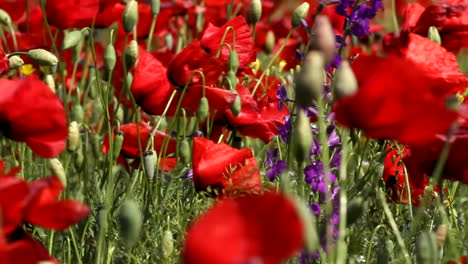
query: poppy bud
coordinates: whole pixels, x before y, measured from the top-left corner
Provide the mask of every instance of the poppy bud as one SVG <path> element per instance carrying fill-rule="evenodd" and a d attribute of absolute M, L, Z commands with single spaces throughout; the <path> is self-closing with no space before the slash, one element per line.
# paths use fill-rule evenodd
<path fill-rule="evenodd" d="M 6 26 L 10 26 L 12 22 L 11 19 L 10 15 L 4 10 L 2 9 L 0 9 L 0 23 Z"/>
<path fill-rule="evenodd" d="M 358 197 L 350 202 L 347 207 L 347 217 L 346 222 L 347 226 L 349 226 L 355 223 L 362 215 L 364 211 L 363 201 L 361 197 Z"/>
<path fill-rule="evenodd" d="M 81 124 L 84 123 L 84 112 L 83 108 L 79 103 L 75 103 L 72 107 L 72 120 L 77 122 Z"/>
<path fill-rule="evenodd" d="M 252 24 L 256 24 L 260 19 L 262 14 L 262 5 L 261 0 L 251 0 L 250 8 L 249 13 L 250 17 L 250 21 Z"/>
<path fill-rule="evenodd" d="M 294 12 L 292 16 L 292 26 L 295 27 L 299 26 L 301 24 L 301 20 L 306 18 L 307 15 L 309 11 L 310 6 L 309 3 L 305 2 L 304 2 L 294 10 Z"/>
<path fill-rule="evenodd" d="M 145 172 L 147 177 L 149 181 L 153 180 L 155 172 L 155 165 L 157 161 L 157 155 L 155 151 L 153 150 L 148 150 L 150 151 L 145 151 L 143 154 L 145 162 L 145 168 L 144 166 Z"/>
<path fill-rule="evenodd" d="M 94 134 L 92 138 L 92 148 L 95 159 L 98 159 L 102 153 L 101 149 L 102 141 L 101 143 L 101 138 L 99 134 Z"/>
<path fill-rule="evenodd" d="M 75 167 L 78 172 L 80 172 L 83 170 L 81 169 L 84 161 L 83 149 L 80 144 L 76 152 L 76 156 L 74 160 Z"/>
<path fill-rule="evenodd" d="M 104 54 L 104 64 L 106 68 L 107 72 L 108 70 L 109 72 L 113 70 L 116 64 L 116 54 L 114 46 L 112 44 L 108 44 L 106 48 Z"/>
<path fill-rule="evenodd" d="M 129 33 L 133 31 L 138 22 L 138 2 L 134 0 L 132 0 L 128 2 L 124 10 L 122 18 L 123 26 L 126 33 Z"/>
<path fill-rule="evenodd" d="M 118 131 L 114 139 L 113 157 L 113 160 L 116 160 L 118 157 L 120 153 L 124 139 L 124 134 L 122 131 Z"/>
<path fill-rule="evenodd" d="M 81 41 L 82 34 L 81 31 L 77 30 L 76 31 L 72 31 L 67 33 L 64 38 L 62 46 L 62 50 L 63 48 L 64 50 L 76 47 Z"/>
<path fill-rule="evenodd" d="M 199 122 L 204 122 L 208 116 L 209 114 L 209 102 L 207 98 L 206 97 L 202 97 L 200 100 L 200 102 L 197 111 L 197 118 Z"/>
<path fill-rule="evenodd" d="M 62 163 L 56 158 L 51 158 L 53 159 L 49 159 L 49 164 L 51 168 L 53 174 L 57 176 L 57 177 L 60 181 L 61 182 L 63 187 L 65 188 L 67 185 L 67 181 L 64 169 Z"/>
<path fill-rule="evenodd" d="M 137 203 L 133 200 L 127 199 L 123 203 L 120 209 L 119 215 L 119 219 L 121 234 L 127 244 L 127 247 L 131 248 L 138 240 L 140 234 L 143 221 L 143 217 L 139 207 Z"/>
<path fill-rule="evenodd" d="M 429 39 L 436 43 L 440 45 L 441 43 L 441 38 L 439 33 L 436 27 L 432 26 L 428 28 L 428 35 L 427 35 Z"/>
<path fill-rule="evenodd" d="M 437 242 L 440 247 L 443 247 L 445 241 L 447 236 L 447 226 L 446 224 L 442 224 L 438 226 L 436 233 L 436 238 Z"/>
<path fill-rule="evenodd" d="M 165 40 L 166 45 L 170 51 L 171 50 L 172 50 L 174 43 L 173 37 L 172 35 L 168 33 L 169 34 L 166 34 L 164 38 Z"/>
<path fill-rule="evenodd" d="M 173 251 L 174 247 L 174 241 L 172 232 L 169 230 L 165 230 L 163 234 L 162 243 L 162 252 L 164 257 L 166 258 L 170 257 Z"/>
<path fill-rule="evenodd" d="M 265 47 L 269 54 L 270 53 L 273 51 L 273 50 L 275 46 L 275 35 L 273 31 L 271 30 L 269 30 L 266 35 L 265 43 Z"/>
<path fill-rule="evenodd" d="M 316 16 L 314 23 L 314 30 L 313 28 L 314 35 L 312 39 L 311 45 L 311 49 L 321 51 L 324 55 L 325 60 L 325 64 L 328 65 L 332 62 L 335 56 L 336 50 L 336 39 L 335 34 L 329 20 L 327 16 L 323 15 Z"/>
<path fill-rule="evenodd" d="M 31 60 L 38 64 L 42 66 L 53 66 L 57 65 L 58 61 L 57 57 L 53 54 L 43 49 L 33 49 L 28 51 L 28 55 Z"/>
<path fill-rule="evenodd" d="M 9 68 L 12 69 L 17 69 L 21 67 L 24 63 L 24 62 L 21 58 L 21 57 L 15 55 L 9 58 Z"/>
<path fill-rule="evenodd" d="M 228 89 L 232 91 L 234 91 L 236 86 L 237 86 L 238 78 L 237 80 L 236 72 L 232 71 L 228 71 L 226 78 L 229 80 L 228 85 Z"/>
<path fill-rule="evenodd" d="M 317 245 L 320 245 L 316 227 L 315 219 L 311 213 L 309 208 L 303 203 L 297 200 L 295 202 L 297 212 L 303 223 L 304 227 L 304 243 L 305 249 L 307 253 L 312 253 L 317 251 Z"/>
<path fill-rule="evenodd" d="M 125 79 L 124 85 L 125 91 L 129 91 L 129 92 L 131 91 L 131 87 L 133 82 L 133 74 L 130 72 L 128 72 Z"/>
<path fill-rule="evenodd" d="M 314 100 L 316 100 L 322 96 L 323 90 L 323 85 L 325 81 L 324 72 L 324 58 L 321 52 L 315 51 L 311 51 L 307 56 L 303 66 L 301 70 L 298 74 L 296 78 L 296 82 L 295 89 L 296 99 L 299 105 L 303 106 L 307 106 L 313 103 Z"/>
<path fill-rule="evenodd" d="M 79 127 L 77 122 L 76 121 L 72 121 L 69 126 L 68 133 L 68 150 L 73 152 L 73 151 L 77 150 L 79 142 L 80 136 Z"/>
<path fill-rule="evenodd" d="M 239 67 L 239 60 L 237 52 L 236 53 L 235 49 L 232 49 L 229 56 L 228 60 L 228 64 L 229 70 L 233 72 L 234 73 L 236 73 Z"/>
<path fill-rule="evenodd" d="M 115 113 L 115 119 L 119 121 L 119 122 L 123 122 L 124 118 L 124 112 L 123 107 L 118 107 Z M 117 108 L 117 105 L 116 106 Z"/>
<path fill-rule="evenodd" d="M 348 61 L 343 61 L 339 68 L 336 70 L 334 82 L 336 98 L 340 98 L 354 95 L 358 89 L 358 83 L 356 78 L 352 70 Z"/>
<path fill-rule="evenodd" d="M 303 162 L 305 158 L 309 155 L 312 144 L 312 139 L 313 137 L 309 119 L 303 110 L 299 110 L 297 116 L 296 122 L 292 132 L 292 145 L 295 156 L 298 163 Z"/>
<path fill-rule="evenodd" d="M 151 11 L 153 16 L 155 16 L 159 14 L 160 10 L 160 0 L 151 0 Z"/>
<path fill-rule="evenodd" d="M 181 161 L 184 164 L 188 164 L 191 160 L 191 149 L 190 144 L 187 139 L 183 139 L 179 141 L 179 150 Z"/>
<path fill-rule="evenodd" d="M 127 50 L 126 48 L 125 54 L 126 64 L 127 68 L 130 68 L 136 64 L 138 57 L 138 44 L 136 40 L 132 40 L 128 45 Z"/>
<path fill-rule="evenodd" d="M 242 108 L 242 101 L 239 95 L 237 95 L 233 103 L 233 104 L 230 108 L 231 112 L 237 117 L 240 113 Z"/>
<path fill-rule="evenodd" d="M 47 85 L 51 90 L 54 93 L 56 93 L 56 88 L 55 81 L 52 75 L 49 74 L 45 76 L 45 80 L 44 80 Z"/>
<path fill-rule="evenodd" d="M 418 237 L 416 243 L 416 255 L 417 263 L 421 263 L 434 264 L 438 263 L 438 248 L 436 239 L 433 233 L 429 231 L 423 231 Z"/>

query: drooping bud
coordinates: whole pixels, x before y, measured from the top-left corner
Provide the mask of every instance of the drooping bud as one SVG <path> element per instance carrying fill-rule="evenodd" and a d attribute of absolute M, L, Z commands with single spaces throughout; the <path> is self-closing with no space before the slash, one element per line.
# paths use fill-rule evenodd
<path fill-rule="evenodd" d="M 106 48 L 104 54 L 104 64 L 106 68 L 107 72 L 108 70 L 109 72 L 113 70 L 116 64 L 116 54 L 114 46 L 112 44 L 108 44 Z"/>
<path fill-rule="evenodd" d="M 347 226 L 349 226 L 355 223 L 362 215 L 364 211 L 363 200 L 361 197 L 359 197 L 355 199 L 348 203 L 347 207 L 346 222 Z"/>
<path fill-rule="evenodd" d="M 229 70 L 226 76 L 226 78 L 230 81 L 226 84 L 228 84 L 228 89 L 234 92 L 237 85 L 238 81 L 236 74 L 236 72 Z"/>
<path fill-rule="evenodd" d="M 62 46 L 62 50 L 63 48 L 64 50 L 76 47 L 81 41 L 82 35 L 81 31 L 77 30 L 76 31 L 72 31 L 67 33 L 64 38 Z"/>
<path fill-rule="evenodd" d="M 297 117 L 292 133 L 292 139 L 291 137 L 292 142 L 293 152 L 298 163 L 302 163 L 307 156 L 309 155 L 312 144 L 313 137 L 309 119 L 302 109 L 298 111 Z"/>
<path fill-rule="evenodd" d="M 143 153 L 144 158 L 145 162 L 145 168 L 144 166 L 145 172 L 147 177 L 150 181 L 154 179 L 155 170 L 155 166 L 157 163 L 157 155 L 155 151 L 153 150 L 148 150 Z"/>
<path fill-rule="evenodd" d="M 237 117 L 240 113 L 242 108 L 242 101 L 238 93 L 234 101 L 232 106 L 230 108 L 231 112 L 232 110 L 233 115 Z"/>
<path fill-rule="evenodd" d="M 297 103 L 302 106 L 307 106 L 313 103 L 314 100 L 316 100 L 322 96 L 323 90 L 323 86 L 325 81 L 324 70 L 324 58 L 321 52 L 313 51 L 308 54 L 306 58 L 303 66 L 298 74 L 296 78 L 295 90 L 296 98 Z"/>
<path fill-rule="evenodd" d="M 318 247 L 320 244 L 317 231 L 316 224 L 314 217 L 311 213 L 309 208 L 302 202 L 295 200 L 296 211 L 302 220 L 304 227 L 304 244 L 306 252 L 311 254 L 317 251 Z"/>
<path fill-rule="evenodd" d="M 184 164 L 188 164 L 191 160 L 191 149 L 190 144 L 187 139 L 186 140 L 185 138 L 177 142 L 179 142 L 179 150 L 181 162 Z"/>
<path fill-rule="evenodd" d="M 0 9 L 0 24 L 2 24 L 6 26 L 10 26 L 12 22 L 10 15 L 4 10 L 2 9 Z"/>
<path fill-rule="evenodd" d="M 232 49 L 229 56 L 228 60 L 228 64 L 229 70 L 235 73 L 236 73 L 239 67 L 239 60 L 238 55 L 235 49 Z"/>
<path fill-rule="evenodd" d="M 332 62 L 336 52 L 336 39 L 335 34 L 329 20 L 327 16 L 324 15 L 320 15 L 315 18 L 313 31 L 314 33 L 311 44 L 311 49 L 320 51 L 324 54 L 325 64 L 328 65 Z"/>
<path fill-rule="evenodd" d="M 21 67 L 24 63 L 24 62 L 21 58 L 21 57 L 15 55 L 9 58 L 9 68 L 12 69 L 17 69 Z"/>
<path fill-rule="evenodd" d="M 172 232 L 169 230 L 165 230 L 163 234 L 162 243 L 162 251 L 163 255 L 165 258 L 169 258 L 171 255 L 174 249 L 174 240 Z"/>
<path fill-rule="evenodd" d="M 265 43 L 265 47 L 267 52 L 270 53 L 272 52 L 275 46 L 275 35 L 273 31 L 271 30 L 269 30 L 266 35 Z"/>
<path fill-rule="evenodd" d="M 123 203 L 120 209 L 119 215 L 119 219 L 121 234 L 127 244 L 126 246 L 129 248 L 133 247 L 139 238 L 143 221 L 143 217 L 140 209 L 137 203 L 134 200 L 128 199 L 123 202 Z"/>
<path fill-rule="evenodd" d="M 76 151 L 78 147 L 80 136 L 79 126 L 77 122 L 76 121 L 72 121 L 69 126 L 68 131 L 68 150 L 74 152 L 72 151 Z"/>
<path fill-rule="evenodd" d="M 42 66 L 53 66 L 57 65 L 58 61 L 57 57 L 53 54 L 43 49 L 33 49 L 28 51 L 28 54 L 31 60 L 32 60 L 36 63 Z"/>
<path fill-rule="evenodd" d="M 197 116 L 198 122 L 204 122 L 208 116 L 209 114 L 209 102 L 207 98 L 206 97 L 202 97 L 200 100 L 200 102 L 197 111 Z"/>
<path fill-rule="evenodd" d="M 126 64 L 127 68 L 131 68 L 133 66 L 137 63 L 138 55 L 138 44 L 136 40 L 132 40 L 128 45 L 128 46 L 125 52 L 125 56 Z"/>
<path fill-rule="evenodd" d="M 309 3 L 305 2 L 304 2 L 294 10 L 294 12 L 292 16 L 292 25 L 293 27 L 297 27 L 301 24 L 301 20 L 306 18 L 307 15 L 309 11 L 310 6 Z"/>
<path fill-rule="evenodd" d="M 417 263 L 419 263 L 436 264 L 438 261 L 438 249 L 437 242 L 435 236 L 432 232 L 428 231 L 423 231 L 418 237 L 416 243 L 416 255 Z"/>
<path fill-rule="evenodd" d="M 49 74 L 45 76 L 45 80 L 44 80 L 47 85 L 51 90 L 54 93 L 56 93 L 56 86 L 55 81 L 52 75 L 50 74 Z"/>
<path fill-rule="evenodd" d="M 151 0 L 151 11 L 153 16 L 155 16 L 159 14 L 160 10 L 160 0 Z"/>
<path fill-rule="evenodd" d="M 120 151 L 122 147 L 124 139 L 124 132 L 120 131 L 118 131 L 114 139 L 113 154 L 113 160 L 116 160 L 118 157 L 120 153 Z"/>
<path fill-rule="evenodd" d="M 138 2 L 134 0 L 130 0 L 132 1 L 128 1 L 123 13 L 122 19 L 123 25 L 123 27 L 126 33 L 129 33 L 133 31 L 138 22 Z"/>
<path fill-rule="evenodd" d="M 62 163 L 56 158 L 51 158 L 53 159 L 49 159 L 49 164 L 51 168 L 53 174 L 57 176 L 61 183 L 64 188 L 67 186 L 67 181 L 64 169 Z"/>
<path fill-rule="evenodd" d="M 337 99 L 344 97 L 351 96 L 357 92 L 358 88 L 358 83 L 353 71 L 350 66 L 349 62 L 345 59 L 335 73 L 335 77 L 334 81 L 335 93 Z"/>
<path fill-rule="evenodd" d="M 428 38 L 434 42 L 440 45 L 442 41 L 441 42 L 441 37 L 439 33 L 439 32 L 436 27 L 432 26 L 428 28 Z"/>
<path fill-rule="evenodd" d="M 250 9 L 249 8 L 250 21 L 252 24 L 256 24 L 260 19 L 262 14 L 262 5 L 261 0 L 251 0 Z"/>
<path fill-rule="evenodd" d="M 443 246 L 447 237 L 447 226 L 446 224 L 442 224 L 440 225 L 439 225 L 436 231 L 436 238 L 437 242 L 440 247 L 444 247 Z"/>

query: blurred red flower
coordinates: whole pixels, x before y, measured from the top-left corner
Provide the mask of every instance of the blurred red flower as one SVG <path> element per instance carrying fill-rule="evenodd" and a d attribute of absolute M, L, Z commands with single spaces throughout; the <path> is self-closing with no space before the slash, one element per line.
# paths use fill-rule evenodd
<path fill-rule="evenodd" d="M 255 158 L 254 158 L 251 150 L 247 148 L 240 150 L 223 143 L 217 144 L 210 140 L 202 137 L 195 137 L 193 140 L 193 154 L 192 158 L 193 166 L 193 178 L 196 191 L 205 191 L 209 187 L 218 191 L 222 191 L 226 194 L 233 194 L 237 191 L 242 191 L 257 192 L 261 190 L 261 180 L 260 175 Z"/>
<path fill-rule="evenodd" d="M 61 102 L 45 83 L 40 80 L 37 76 L 32 75 L 23 79 L 15 79 L 11 80 L 3 79 L 0 80 L 0 113 L 0 130 L 3 135 L 15 141 L 24 142 L 38 155 L 44 158 L 54 157 L 60 154 L 65 147 L 68 133 L 65 111 Z"/>
<path fill-rule="evenodd" d="M 91 26 L 92 23 L 99 10 L 99 0 L 69 0 L 65 1 L 61 0 L 48 0 L 46 4 L 46 13 L 49 24 L 54 26 L 62 30 L 70 28 L 80 28 L 84 27 Z"/>
<path fill-rule="evenodd" d="M 268 192 L 259 196 L 249 196 L 232 199 L 222 199 L 195 221 L 187 232 L 183 255 L 184 262 L 188 264 L 211 263 L 227 264 L 234 263 L 253 263 L 278 264 L 288 259 L 303 245 L 303 224 L 292 201 L 280 193 Z"/>

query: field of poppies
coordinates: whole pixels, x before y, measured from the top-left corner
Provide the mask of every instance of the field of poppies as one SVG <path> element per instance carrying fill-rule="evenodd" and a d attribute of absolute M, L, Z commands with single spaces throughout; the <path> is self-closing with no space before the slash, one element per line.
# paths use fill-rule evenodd
<path fill-rule="evenodd" d="M 188 264 L 373 263 L 467 264 L 468 250 L 468 99 L 468 0 L 217 0 L 0 0 L 0 264 L 39 264 L 184 263 Z"/>

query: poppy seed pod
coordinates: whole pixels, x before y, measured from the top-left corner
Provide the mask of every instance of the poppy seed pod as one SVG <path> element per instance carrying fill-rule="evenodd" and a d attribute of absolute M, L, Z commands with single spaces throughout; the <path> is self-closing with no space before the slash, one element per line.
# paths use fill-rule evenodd
<path fill-rule="evenodd" d="M 38 64 L 42 66 L 53 66 L 57 65 L 58 61 L 57 57 L 53 54 L 43 49 L 33 49 L 28 51 L 28 55 L 31 60 Z"/>
<path fill-rule="evenodd" d="M 55 81 L 52 75 L 50 74 L 49 74 L 45 76 L 45 80 L 44 80 L 47 85 L 51 90 L 54 93 L 56 93 L 56 86 Z"/>
<path fill-rule="evenodd" d="M 138 22 L 138 2 L 134 0 L 132 0 L 128 2 L 124 10 L 122 18 L 123 26 L 124 29 L 126 33 L 129 33 L 133 31 Z"/>
<path fill-rule="evenodd" d="M 82 35 L 81 31 L 77 30 L 76 31 L 72 31 L 67 33 L 64 38 L 62 46 L 62 50 L 63 48 L 64 50 L 76 47 L 81 41 Z"/>
<path fill-rule="evenodd" d="M 137 63 L 138 55 L 138 44 L 136 40 L 132 40 L 128 45 L 127 49 L 125 51 L 125 57 L 127 69 L 132 67 Z"/>
<path fill-rule="evenodd" d="M 116 54 L 114 46 L 112 44 L 108 44 L 106 48 L 104 54 L 104 63 L 106 70 L 110 72 L 111 71 L 115 68 L 116 62 Z"/>
<path fill-rule="evenodd" d="M 113 156 L 113 160 L 115 160 L 117 159 L 119 155 L 123 144 L 124 138 L 124 132 L 120 131 L 118 131 L 114 139 L 114 143 Z"/>
<path fill-rule="evenodd" d="M 2 9 L 0 9 L 0 23 L 6 26 L 10 26 L 12 22 L 10 15 L 4 10 Z"/>
<path fill-rule="evenodd" d="M 68 133 L 68 150 L 74 152 L 72 151 L 76 151 L 78 147 L 80 136 L 79 127 L 77 122 L 76 121 L 72 121 L 69 126 Z"/>
<path fill-rule="evenodd" d="M 66 187 L 67 185 L 67 181 L 64 169 L 62 163 L 56 158 L 51 158 L 53 159 L 49 159 L 49 164 L 51 168 L 53 174 L 57 176 L 57 177 L 60 181 L 62 183 L 63 187 Z"/>
<path fill-rule="evenodd" d="M 301 20 L 306 18 L 307 15 L 309 11 L 310 6 L 309 3 L 305 2 L 304 2 L 294 10 L 294 12 L 292 16 L 292 25 L 293 27 L 297 27 L 301 24 Z"/>
<path fill-rule="evenodd" d="M 133 245 L 137 242 L 140 235 L 142 225 L 143 221 L 143 217 L 140 209 L 137 203 L 133 200 L 127 199 L 123 203 L 120 209 L 119 215 L 119 219 L 121 234 L 127 244 L 125 245 L 129 248 L 133 247 Z"/>
<path fill-rule="evenodd" d="M 165 230 L 163 234 L 162 243 L 162 252 L 164 257 L 166 258 L 170 257 L 174 249 L 174 240 L 172 232 L 169 230 Z"/>
<path fill-rule="evenodd" d="M 436 27 L 432 26 L 430 27 L 429 27 L 427 36 L 428 36 L 429 39 L 438 44 L 441 45 L 442 41 L 441 42 L 441 37 L 439 33 L 439 32 Z"/>
<path fill-rule="evenodd" d="M 335 71 L 335 77 L 334 81 L 335 93 L 337 99 L 348 96 L 352 96 L 357 92 L 358 88 L 358 83 L 353 71 L 350 66 L 349 61 L 343 61 L 339 68 Z"/>
<path fill-rule="evenodd" d="M 311 44 L 311 50 L 318 50 L 322 52 L 324 56 L 325 60 L 325 64 L 328 65 L 332 62 L 335 56 L 336 50 L 336 39 L 335 34 L 329 20 L 327 16 L 323 15 L 320 15 L 315 18 L 313 31 L 314 33 Z"/>
<path fill-rule="evenodd" d="M 297 162 L 299 163 L 303 162 L 305 158 L 309 155 L 312 144 L 313 137 L 309 119 L 303 110 L 299 110 L 295 124 L 293 128 L 292 135 L 292 145 L 295 157 Z"/>
<path fill-rule="evenodd" d="M 151 11 L 153 16 L 155 16 L 159 14 L 160 10 L 160 0 L 151 0 Z"/>
<path fill-rule="evenodd" d="M 143 153 L 144 158 L 145 162 L 144 166 L 145 172 L 147 177 L 150 181 L 154 179 L 155 169 L 155 165 L 157 162 L 157 155 L 155 151 L 153 150 L 148 150 Z"/>
<path fill-rule="evenodd" d="M 323 86 L 325 82 L 324 69 L 324 57 L 322 53 L 317 51 L 313 51 L 308 54 L 306 58 L 303 66 L 301 70 L 296 77 L 295 91 L 296 95 L 296 100 L 299 105 L 303 106 L 307 106 L 313 103 L 314 100 L 316 100 L 322 96 L 323 90 Z"/>
<path fill-rule="evenodd" d="M 21 58 L 21 57 L 15 55 L 9 58 L 9 68 L 12 69 L 17 69 L 21 67 L 24 63 L 24 62 Z"/>
<path fill-rule="evenodd" d="M 438 248 L 436 239 L 434 233 L 433 233 L 429 231 L 423 231 L 418 237 L 416 243 L 416 255 L 417 263 L 421 263 L 434 264 L 438 263 Z"/>
<path fill-rule="evenodd" d="M 251 0 L 250 8 L 249 11 L 250 21 L 252 24 L 256 24 L 260 19 L 262 14 L 262 5 L 261 0 Z"/>
<path fill-rule="evenodd" d="M 209 114 L 209 102 L 207 98 L 206 97 L 202 97 L 200 100 L 200 102 L 197 111 L 197 116 L 198 122 L 204 122 L 208 116 Z"/>

